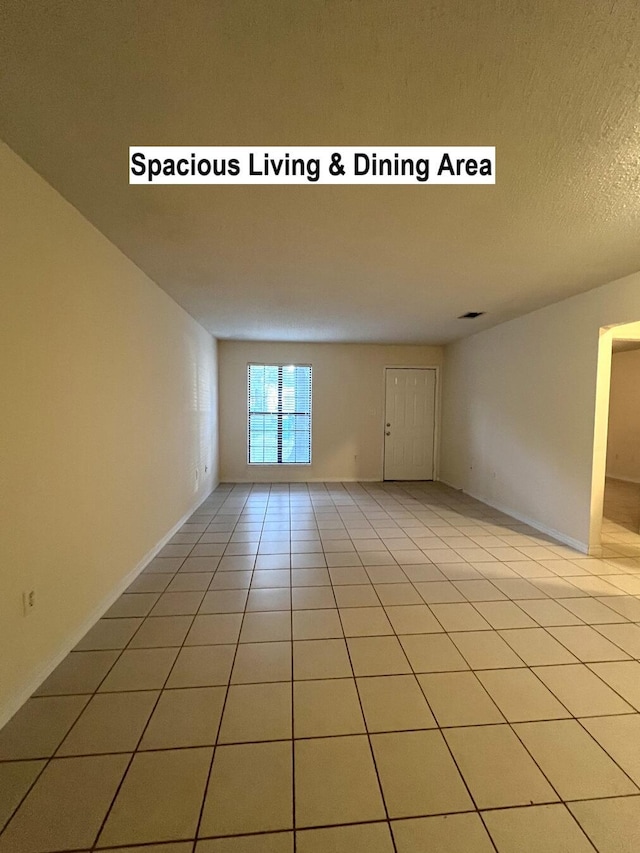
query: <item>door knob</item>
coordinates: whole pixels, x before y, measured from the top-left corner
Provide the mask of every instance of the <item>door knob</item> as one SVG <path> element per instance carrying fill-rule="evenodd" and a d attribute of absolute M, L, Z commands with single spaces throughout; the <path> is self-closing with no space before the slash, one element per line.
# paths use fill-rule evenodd
<path fill-rule="evenodd" d="M 391 435 L 390 431 L 386 431 L 385 434 L 386 436 L 390 436 Z"/>
<path fill-rule="evenodd" d="M 390 427 L 391 425 L 390 423 L 386 423 L 386 427 Z"/>

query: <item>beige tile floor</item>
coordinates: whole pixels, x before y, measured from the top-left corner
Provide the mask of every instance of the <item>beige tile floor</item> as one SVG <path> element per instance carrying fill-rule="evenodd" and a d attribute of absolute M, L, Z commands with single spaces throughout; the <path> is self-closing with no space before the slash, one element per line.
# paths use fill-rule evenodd
<path fill-rule="evenodd" d="M 608 491 L 602 558 L 588 558 L 477 502 L 437 484 L 224 485 L 217 489 L 0 733 L 0 853 L 118 850 L 125 853 L 411 853 L 422 850 L 443 853 L 638 853 L 640 843 L 640 537 L 629 528 L 630 497 Z"/>

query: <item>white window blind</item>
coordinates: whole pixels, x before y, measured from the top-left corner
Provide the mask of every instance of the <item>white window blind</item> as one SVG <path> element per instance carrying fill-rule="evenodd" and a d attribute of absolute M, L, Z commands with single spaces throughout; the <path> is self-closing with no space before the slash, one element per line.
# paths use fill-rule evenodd
<path fill-rule="evenodd" d="M 308 365 L 275 365 L 249 364 L 248 369 L 248 460 L 250 464 L 311 464 L 311 422 L 312 368 Z"/>

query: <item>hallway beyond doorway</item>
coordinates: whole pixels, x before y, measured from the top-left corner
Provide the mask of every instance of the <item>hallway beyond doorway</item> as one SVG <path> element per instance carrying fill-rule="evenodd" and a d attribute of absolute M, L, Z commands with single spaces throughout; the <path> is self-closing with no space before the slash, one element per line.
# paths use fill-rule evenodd
<path fill-rule="evenodd" d="M 605 482 L 602 542 L 604 548 L 627 556 L 640 556 L 640 484 L 607 477 Z"/>

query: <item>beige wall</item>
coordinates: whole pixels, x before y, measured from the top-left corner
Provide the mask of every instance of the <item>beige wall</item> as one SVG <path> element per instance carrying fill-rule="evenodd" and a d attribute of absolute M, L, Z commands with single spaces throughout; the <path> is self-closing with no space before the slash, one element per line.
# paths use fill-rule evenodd
<path fill-rule="evenodd" d="M 612 358 L 607 459 L 607 476 L 640 483 L 640 350 L 615 353 Z"/>
<path fill-rule="evenodd" d="M 599 545 L 599 521 L 601 517 L 608 391 L 607 359 L 610 355 L 612 333 L 602 334 L 600 328 L 640 319 L 640 274 L 635 274 L 455 343 L 446 348 L 442 428 L 441 478 L 446 482 L 585 549 Z M 596 387 L 600 354 L 599 397 L 604 400 L 604 427 L 601 412 L 596 419 Z M 594 463 L 594 436 L 597 450 Z"/>
<path fill-rule="evenodd" d="M 128 576 L 141 566 L 172 528 L 208 494 L 217 476 L 216 421 L 216 346 L 211 336 L 170 299 L 8 148 L 0 145 L 0 284 L 2 308 L 0 315 L 0 457 L 0 726 L 120 591 Z M 22 592 L 34 588 L 37 608 L 27 617 L 22 616 Z"/>
<path fill-rule="evenodd" d="M 220 476 L 223 481 L 257 482 L 275 480 L 288 482 L 354 480 L 380 480 L 382 476 L 384 409 L 384 368 L 396 366 L 441 366 L 442 350 L 437 347 L 331 344 L 304 344 L 219 341 L 220 379 Z M 247 460 L 247 366 L 249 362 L 311 364 L 313 368 L 313 442 L 311 466 L 248 466 Z"/>

